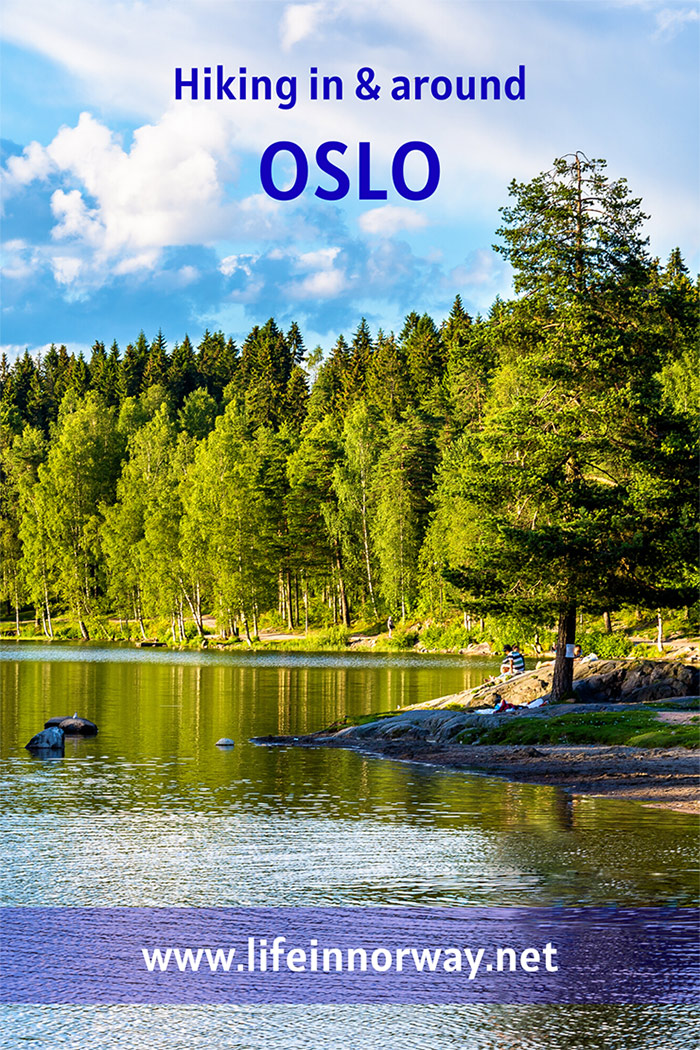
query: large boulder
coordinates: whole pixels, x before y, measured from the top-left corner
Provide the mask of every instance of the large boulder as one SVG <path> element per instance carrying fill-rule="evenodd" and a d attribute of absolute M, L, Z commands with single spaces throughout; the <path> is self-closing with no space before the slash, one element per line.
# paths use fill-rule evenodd
<path fill-rule="evenodd" d="M 596 661 L 575 666 L 573 690 L 579 702 L 612 702 L 633 703 L 669 699 L 675 697 L 697 695 L 700 685 L 700 671 L 697 667 L 676 661 L 643 659 L 628 661 Z"/>
<path fill-rule="evenodd" d="M 63 754 L 65 747 L 65 735 L 62 729 L 56 726 L 52 726 L 43 730 L 32 737 L 25 747 L 29 752 L 50 752 Z"/>
<path fill-rule="evenodd" d="M 700 691 L 700 668 L 676 660 L 642 659 L 638 660 L 617 660 L 575 661 L 573 691 L 576 701 L 583 703 L 634 703 L 698 695 Z M 554 663 L 548 662 L 539 668 L 514 677 L 504 682 L 489 684 L 420 705 L 434 708 L 456 706 L 471 708 L 494 706 L 502 699 L 516 706 L 525 705 L 539 697 L 550 698 Z"/>
<path fill-rule="evenodd" d="M 87 736 L 96 735 L 98 731 L 97 725 L 93 722 L 87 719 L 75 715 L 73 716 L 59 716 L 49 719 L 45 724 L 45 728 L 58 727 L 62 728 L 66 735 L 80 735 Z"/>

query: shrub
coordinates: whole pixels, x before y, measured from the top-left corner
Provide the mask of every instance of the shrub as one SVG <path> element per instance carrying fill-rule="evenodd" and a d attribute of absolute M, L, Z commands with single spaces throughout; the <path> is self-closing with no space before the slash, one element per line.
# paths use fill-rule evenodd
<path fill-rule="evenodd" d="M 432 624 L 423 630 L 420 635 L 421 645 L 428 649 L 460 649 L 465 648 L 475 640 L 475 635 L 473 631 L 469 631 L 458 621 L 444 626 Z"/>
<path fill-rule="evenodd" d="M 394 629 L 393 633 L 391 638 L 386 638 L 384 642 L 384 648 L 391 650 L 400 650 L 413 648 L 417 644 L 419 636 L 417 631 L 414 629 L 398 627 Z"/>
<path fill-rule="evenodd" d="M 328 626 L 317 634 L 311 637 L 309 641 L 314 648 L 344 648 L 348 645 L 349 632 L 344 626 L 337 624 Z"/>
<path fill-rule="evenodd" d="M 602 659 L 619 659 L 627 656 L 634 650 L 634 645 L 625 635 L 617 633 L 609 634 L 598 632 L 589 632 L 581 638 L 580 642 L 584 654 L 595 653 Z"/>

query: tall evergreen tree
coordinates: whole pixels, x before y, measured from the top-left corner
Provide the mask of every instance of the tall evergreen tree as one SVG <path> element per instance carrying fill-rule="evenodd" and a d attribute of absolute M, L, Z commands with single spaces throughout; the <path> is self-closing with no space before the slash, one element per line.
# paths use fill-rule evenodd
<path fill-rule="evenodd" d="M 553 686 L 555 699 L 571 692 L 577 607 L 600 608 L 641 596 L 671 599 L 662 567 L 667 555 L 675 559 L 688 537 L 677 517 L 677 501 L 688 503 L 688 470 L 678 471 L 678 449 L 689 447 L 689 436 L 677 422 L 662 413 L 648 291 L 649 264 L 641 231 L 643 214 L 622 180 L 608 182 L 603 163 L 576 155 L 556 161 L 553 170 L 526 184 L 512 183 L 515 206 L 503 210 L 502 250 L 514 269 L 515 287 L 526 295 L 498 313 L 495 321 L 500 363 L 482 430 L 465 451 L 452 491 L 470 507 L 476 529 L 460 580 L 468 593 L 496 606 L 549 608 L 558 615 L 558 643 Z M 676 537 L 675 550 L 664 549 L 663 535 L 668 529 Z"/>

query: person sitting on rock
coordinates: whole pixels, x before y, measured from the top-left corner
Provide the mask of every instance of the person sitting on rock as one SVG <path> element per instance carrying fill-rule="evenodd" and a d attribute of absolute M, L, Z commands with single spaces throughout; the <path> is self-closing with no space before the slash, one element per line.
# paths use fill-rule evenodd
<path fill-rule="evenodd" d="M 505 645 L 503 651 L 503 659 L 500 668 L 500 674 L 503 675 L 511 674 L 513 670 L 512 660 L 511 656 L 512 652 L 512 647 L 509 645 Z"/>
<path fill-rule="evenodd" d="M 522 674 L 525 670 L 525 664 L 524 657 L 520 651 L 517 641 L 510 649 L 510 661 L 513 674 Z"/>

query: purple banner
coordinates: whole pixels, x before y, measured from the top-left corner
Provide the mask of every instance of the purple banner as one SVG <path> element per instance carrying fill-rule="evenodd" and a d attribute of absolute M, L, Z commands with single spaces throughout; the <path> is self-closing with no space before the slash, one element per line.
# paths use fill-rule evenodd
<path fill-rule="evenodd" d="M 356 1003 L 589 1003 L 693 1003 L 698 1000 L 700 964 L 699 913 L 697 909 L 546 908 L 234 908 L 212 909 L 162 908 L 25 908 L 0 908 L 1 938 L 0 1001 L 7 1003 L 155 1004 Z"/>

